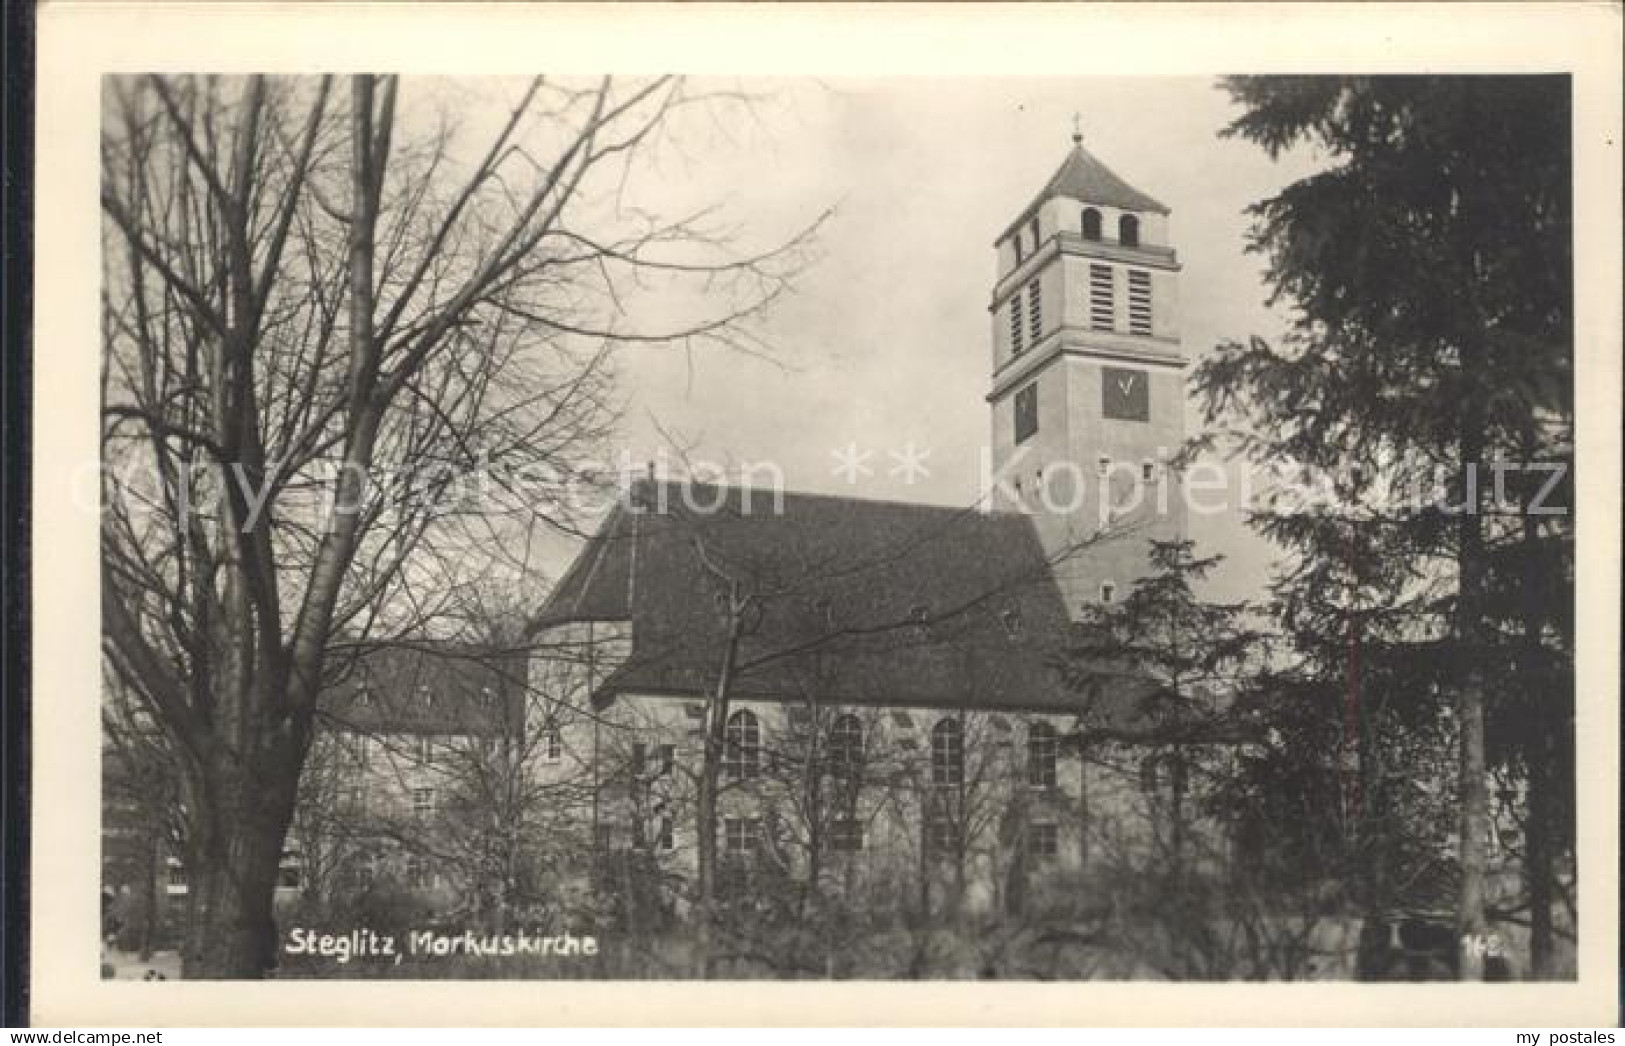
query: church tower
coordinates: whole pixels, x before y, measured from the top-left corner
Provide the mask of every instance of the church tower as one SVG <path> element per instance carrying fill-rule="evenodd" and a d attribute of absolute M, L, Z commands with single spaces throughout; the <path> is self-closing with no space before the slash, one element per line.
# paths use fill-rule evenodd
<path fill-rule="evenodd" d="M 1033 513 L 1070 611 L 1122 598 L 1146 569 L 1147 541 L 1183 538 L 1186 528 L 1184 499 L 1168 462 L 1184 441 L 1185 365 L 1177 319 L 1179 262 L 1169 243 L 1169 208 L 1125 182 L 1084 148 L 1081 133 L 1074 133 L 1072 148 L 1054 175 L 997 240 L 997 273 L 992 295 L 991 460 L 994 504 Z"/>

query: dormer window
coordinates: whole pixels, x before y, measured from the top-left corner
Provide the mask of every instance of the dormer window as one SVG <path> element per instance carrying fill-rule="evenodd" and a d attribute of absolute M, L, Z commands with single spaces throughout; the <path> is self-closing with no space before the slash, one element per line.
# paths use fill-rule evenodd
<path fill-rule="evenodd" d="M 1131 247 L 1138 247 L 1140 243 L 1140 226 L 1139 219 L 1133 215 L 1124 215 L 1119 219 L 1118 228 L 1118 238 L 1121 245 Z"/>
<path fill-rule="evenodd" d="M 1085 209 L 1082 213 L 1082 220 L 1081 229 L 1083 237 L 1087 240 L 1099 241 L 1102 236 L 1102 220 L 1100 212 L 1093 207 Z"/>

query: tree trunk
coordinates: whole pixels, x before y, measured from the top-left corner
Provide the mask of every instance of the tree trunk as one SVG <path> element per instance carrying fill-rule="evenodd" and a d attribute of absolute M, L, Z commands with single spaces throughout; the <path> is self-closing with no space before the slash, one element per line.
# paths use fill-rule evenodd
<path fill-rule="evenodd" d="M 1554 900 L 1553 861 L 1555 856 L 1552 845 L 1555 814 L 1553 768 L 1556 730 L 1551 720 L 1564 706 L 1548 707 L 1551 702 L 1544 702 L 1533 708 L 1532 737 L 1526 756 L 1529 788 L 1525 821 L 1524 872 L 1530 908 L 1529 976 L 1539 981 L 1553 977 L 1554 943 L 1552 908 Z M 1543 609 L 1538 595 L 1540 591 L 1539 520 L 1526 512 L 1522 519 L 1521 552 L 1524 570 L 1521 627 L 1524 686 L 1539 690 L 1538 680 L 1542 651 Z M 1524 461 L 1534 461 L 1536 452 L 1532 435 L 1525 434 Z"/>
<path fill-rule="evenodd" d="M 1544 742 L 1545 726 L 1537 726 L 1541 736 L 1529 765 L 1529 792 L 1526 818 L 1525 875 L 1530 909 L 1529 976 L 1535 980 L 1549 980 L 1553 975 L 1555 953 L 1552 908 L 1555 897 L 1553 874 L 1551 781 L 1552 776 L 1549 766 L 1543 765 L 1550 748 Z"/>
<path fill-rule="evenodd" d="M 1462 471 L 1463 494 L 1458 525 L 1458 554 L 1459 585 L 1456 628 L 1460 677 L 1458 700 L 1460 771 L 1460 883 L 1458 903 L 1458 974 L 1461 980 L 1482 980 L 1488 939 L 1487 902 L 1487 846 L 1490 824 L 1485 743 L 1484 625 L 1483 620 L 1485 573 L 1480 487 L 1477 474 L 1483 449 L 1482 412 L 1477 408 L 1477 396 L 1470 393 L 1463 413 L 1459 466 Z M 1463 352 L 1463 367 L 1474 366 L 1476 354 Z"/>
<path fill-rule="evenodd" d="M 141 962 L 149 961 L 156 947 L 160 914 L 158 881 L 164 866 L 158 826 L 154 823 L 149 826 L 147 833 L 146 873 L 142 878 L 142 923 L 139 934 L 138 952 Z"/>
<path fill-rule="evenodd" d="M 741 610 L 736 606 L 731 613 L 728 638 L 716 686 L 708 702 L 704 724 L 705 733 L 696 807 L 697 847 L 696 897 L 694 911 L 696 935 L 695 974 L 702 979 L 712 978 L 714 971 L 714 953 L 713 931 L 716 883 L 717 839 L 717 793 L 721 759 L 724 746 L 730 692 L 735 669 L 742 626 Z"/>
<path fill-rule="evenodd" d="M 298 764 L 271 767 L 262 765 L 257 773 L 232 773 L 226 766 L 231 757 L 223 752 L 215 759 L 214 794 L 201 796 L 193 821 L 187 863 L 192 896 L 183 952 L 183 975 L 188 979 L 260 979 L 275 966 L 278 940 L 273 901 L 285 836 L 292 815 L 298 775 Z"/>
<path fill-rule="evenodd" d="M 695 976 L 708 980 L 712 974 L 712 932 L 717 844 L 716 795 L 718 766 L 711 726 L 713 715 L 708 711 L 704 754 L 701 767 L 696 808 L 697 863 L 694 908 L 695 932 Z"/>
<path fill-rule="evenodd" d="M 1078 857 L 1080 874 L 1088 875 L 1091 857 L 1090 837 L 1092 829 L 1092 823 L 1089 791 L 1088 746 L 1083 746 L 1080 751 L 1079 764 L 1079 782 L 1077 806 L 1079 837 Z"/>

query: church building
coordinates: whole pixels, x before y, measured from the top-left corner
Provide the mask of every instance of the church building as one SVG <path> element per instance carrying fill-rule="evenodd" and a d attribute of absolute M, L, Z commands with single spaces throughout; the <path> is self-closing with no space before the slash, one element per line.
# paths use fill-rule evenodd
<path fill-rule="evenodd" d="M 1116 176 L 1075 139 L 1060 168 L 997 238 L 988 396 L 995 485 L 979 503 L 956 507 L 644 478 L 632 483 L 535 613 L 522 652 L 410 646 L 361 654 L 323 698 L 323 727 L 307 763 L 277 899 L 290 912 L 342 896 L 388 898 L 380 884 L 398 883 L 416 920 L 496 911 L 504 897 L 488 895 L 491 863 L 539 868 L 550 892 L 576 891 L 587 911 L 618 893 L 627 925 L 680 918 L 695 894 L 702 824 L 714 826 L 717 893 L 755 920 L 773 903 L 819 895 L 840 918 L 1044 913 L 1100 894 L 1080 885 L 1114 867 L 1145 867 L 1146 855 L 1189 850 L 1195 799 L 1185 766 L 1200 749 L 1223 755 L 1235 740 L 1196 720 L 1134 666 L 1094 665 L 1080 676 L 1068 656 L 1089 609 L 1123 600 L 1146 569 L 1148 541 L 1183 538 L 1186 524 L 1169 458 L 1183 440 L 1184 365 L 1177 328 L 1177 257 L 1169 243 L 1168 208 Z M 135 808 L 111 817 L 110 882 L 125 883 L 128 937 L 149 941 L 175 933 L 188 899 L 185 869 L 150 818 Z M 519 873 L 496 878 L 520 891 Z"/>
<path fill-rule="evenodd" d="M 1108 685 L 1070 686 L 1062 670 L 1069 638 L 1087 607 L 1123 598 L 1146 567 L 1147 541 L 1182 538 L 1186 523 L 1169 459 L 1183 440 L 1184 370 L 1177 321 L 1179 263 L 1169 238 L 1169 209 L 1117 176 L 1075 139 L 1059 169 L 996 239 L 989 404 L 996 486 L 985 503 L 962 508 L 641 479 L 611 512 L 540 610 L 530 688 L 547 696 L 566 754 L 558 774 L 591 774 L 591 831 L 597 851 L 641 853 L 683 880 L 695 874 L 700 793 L 709 746 L 717 773 L 715 831 L 724 880 L 769 890 L 813 875 L 866 904 L 992 911 L 1032 903 L 1116 852 L 1155 844 L 1160 812 L 1182 784 L 1131 743 L 1083 746 L 1081 737 L 1129 736 L 1162 713 L 1155 683 L 1124 669 Z"/>

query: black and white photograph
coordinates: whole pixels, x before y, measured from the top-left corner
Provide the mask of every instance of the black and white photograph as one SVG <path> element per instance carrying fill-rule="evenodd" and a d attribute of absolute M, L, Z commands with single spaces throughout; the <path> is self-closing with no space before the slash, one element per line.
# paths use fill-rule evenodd
<path fill-rule="evenodd" d="M 1618 535 L 1618 477 L 1578 451 L 1577 401 L 1617 418 L 1618 359 L 1588 372 L 1578 357 L 1618 345 L 1578 321 L 1577 77 L 1547 68 L 1193 72 L 889 75 L 617 71 L 447 72 L 402 65 L 265 71 L 203 61 L 96 75 L 96 271 L 96 459 L 71 484 L 97 522 L 98 589 L 79 612 L 99 637 L 98 693 L 70 696 L 98 739 L 97 782 L 97 941 L 75 945 L 98 982 L 1007 982 L 1051 984 L 1538 982 L 1574 988 L 1618 885 L 1586 878 L 1584 809 L 1618 802 L 1618 776 L 1583 773 L 1588 703 L 1578 672 L 1596 573 L 1617 586 L 1618 558 L 1580 561 L 1580 533 Z"/>

